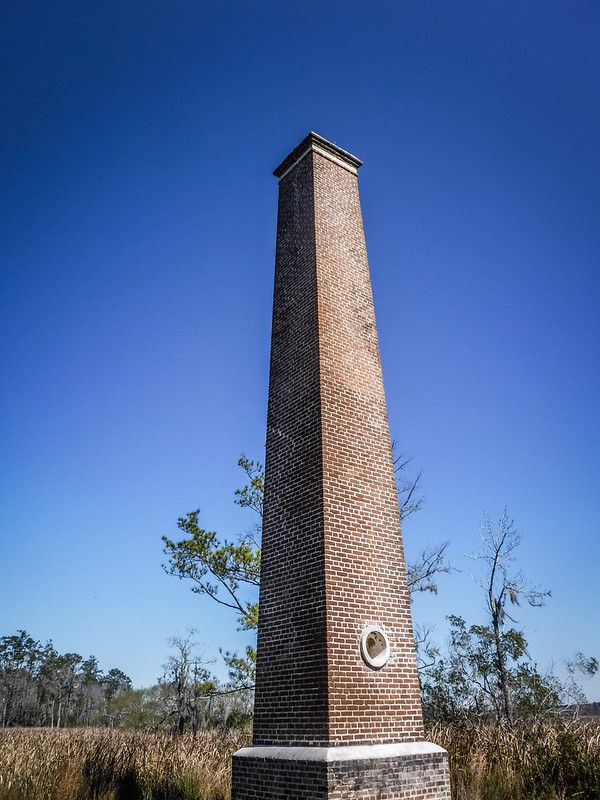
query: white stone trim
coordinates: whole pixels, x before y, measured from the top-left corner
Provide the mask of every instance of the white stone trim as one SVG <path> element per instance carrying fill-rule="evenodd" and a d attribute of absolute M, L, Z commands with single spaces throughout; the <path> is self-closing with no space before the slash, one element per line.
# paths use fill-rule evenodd
<path fill-rule="evenodd" d="M 279 182 L 312 150 L 312 145 L 309 145 L 295 161 L 283 172 L 279 178 Z"/>
<path fill-rule="evenodd" d="M 358 170 L 354 167 L 346 162 L 330 153 L 313 143 L 311 143 L 302 154 L 278 177 L 280 182 L 309 152 L 313 151 L 345 169 L 354 175 L 358 175 Z"/>
<path fill-rule="evenodd" d="M 288 760 L 329 762 L 342 761 L 367 760 L 397 758 L 446 752 L 443 748 L 433 743 L 422 741 L 418 742 L 331 747 L 260 746 L 260 745 L 246 747 L 239 750 L 234 754 L 236 758 L 258 758 Z"/>
<path fill-rule="evenodd" d="M 313 150 L 334 163 L 342 167 L 354 175 L 358 175 L 358 170 L 354 167 L 341 159 L 338 158 L 332 154 L 321 148 L 317 145 L 313 144 L 312 147 Z"/>

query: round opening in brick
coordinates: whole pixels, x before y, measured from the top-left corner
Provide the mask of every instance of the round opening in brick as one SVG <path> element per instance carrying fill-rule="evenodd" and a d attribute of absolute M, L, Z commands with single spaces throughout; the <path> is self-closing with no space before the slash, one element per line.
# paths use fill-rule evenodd
<path fill-rule="evenodd" d="M 360 640 L 360 647 L 362 658 L 368 666 L 374 669 L 379 669 L 385 665 L 389 658 L 390 654 L 390 649 L 389 640 L 384 630 L 379 625 L 369 625 L 363 629 Z"/>

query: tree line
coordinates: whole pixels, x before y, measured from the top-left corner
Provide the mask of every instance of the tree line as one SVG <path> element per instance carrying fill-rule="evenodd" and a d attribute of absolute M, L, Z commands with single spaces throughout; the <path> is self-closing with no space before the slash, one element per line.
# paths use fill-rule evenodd
<path fill-rule="evenodd" d="M 139 729 L 177 733 L 188 731 L 197 733 L 210 729 L 223 730 L 242 727 L 248 723 L 252 714 L 252 693 L 229 685 L 221 685 L 209 672 L 191 630 L 185 637 L 174 637 L 169 640 L 170 653 L 156 684 L 147 688 L 133 689 L 131 679 L 117 667 L 103 673 L 94 655 L 85 659 L 76 653 L 59 654 L 50 640 L 44 644 L 34 639 L 23 629 L 14 634 L 0 637 L 0 727 L 41 727 L 58 728 L 86 726 Z"/>
<path fill-rule="evenodd" d="M 44 644 L 35 640 L 23 629 L 14 634 L 0 637 L 0 727 L 29 726 L 65 727 L 69 726 L 107 724 L 110 702 L 131 689 L 131 680 L 121 670 L 114 668 L 105 673 L 100 670 L 97 659 L 92 655 L 85 659 L 77 653 L 59 654 L 50 640 Z"/>

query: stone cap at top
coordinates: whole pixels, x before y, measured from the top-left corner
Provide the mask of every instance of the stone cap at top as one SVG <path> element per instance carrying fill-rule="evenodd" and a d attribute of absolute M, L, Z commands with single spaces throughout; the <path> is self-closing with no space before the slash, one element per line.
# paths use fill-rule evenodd
<path fill-rule="evenodd" d="M 311 131 L 274 171 L 274 175 L 281 180 L 299 162 L 311 151 L 317 152 L 355 174 L 363 162 L 350 153 L 316 133 Z"/>

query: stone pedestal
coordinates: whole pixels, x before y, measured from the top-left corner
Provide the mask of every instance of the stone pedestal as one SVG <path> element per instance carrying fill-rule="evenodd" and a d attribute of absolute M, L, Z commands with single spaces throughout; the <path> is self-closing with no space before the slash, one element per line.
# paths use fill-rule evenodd
<path fill-rule="evenodd" d="M 449 797 L 449 782 L 446 753 L 441 747 L 426 742 L 417 743 L 329 748 L 309 747 L 248 747 L 237 752 L 234 757 L 232 796 L 239 800 L 356 800 L 399 800 L 404 797 L 413 800 L 433 800 Z"/>

